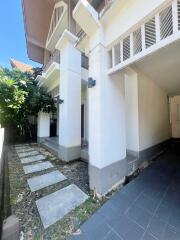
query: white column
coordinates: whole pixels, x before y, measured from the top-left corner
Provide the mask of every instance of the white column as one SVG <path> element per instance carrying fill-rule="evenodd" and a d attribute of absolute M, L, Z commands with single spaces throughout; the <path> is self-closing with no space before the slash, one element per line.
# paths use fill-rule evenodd
<path fill-rule="evenodd" d="M 110 78 L 107 74 L 108 58 L 108 54 L 105 48 L 102 44 L 99 44 L 90 51 L 89 58 L 89 76 L 96 80 L 96 85 L 88 90 L 89 102 L 89 166 L 90 184 L 90 188 L 95 190 L 98 195 L 103 195 L 123 180 L 126 174 L 126 151 L 125 128 L 125 100 L 124 81 L 124 77 L 122 73 L 115 74 L 117 75 Z"/>
<path fill-rule="evenodd" d="M 80 157 L 81 143 L 81 53 L 73 46 L 77 40 L 75 36 L 66 30 L 63 34 L 56 47 L 60 50 L 61 59 L 60 66 L 60 99 L 64 101 L 59 107 L 59 118 L 60 122 L 59 127 L 59 141 L 60 149 L 59 154 L 63 161 L 69 161 L 77 159 Z"/>
<path fill-rule="evenodd" d="M 50 136 L 50 114 L 45 112 L 39 112 L 38 114 L 37 129 L 37 138 L 38 142 L 42 142 L 44 139 L 45 138 Z"/>

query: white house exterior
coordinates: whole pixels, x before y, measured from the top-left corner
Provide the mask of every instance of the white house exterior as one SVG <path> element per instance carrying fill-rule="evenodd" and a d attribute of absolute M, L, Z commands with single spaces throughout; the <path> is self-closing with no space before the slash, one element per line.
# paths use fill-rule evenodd
<path fill-rule="evenodd" d="M 39 81 L 57 100 L 57 119 L 56 128 L 58 155 L 63 161 L 71 161 L 81 158 L 88 159 L 90 188 L 95 190 L 97 194 L 104 195 L 119 183 L 123 182 L 126 176 L 134 172 L 143 161 L 150 159 L 161 151 L 171 137 L 180 138 L 180 96 L 180 68 L 180 0 L 94 0 L 90 1 L 84 0 L 61 1 L 39 0 L 23 0 L 23 9 L 27 43 L 28 54 L 31 59 L 44 64 L 42 76 L 38 76 Z M 38 141 L 45 142 L 50 136 L 51 114 L 40 112 L 38 118 Z M 86 147 L 82 149 L 82 145 Z"/>

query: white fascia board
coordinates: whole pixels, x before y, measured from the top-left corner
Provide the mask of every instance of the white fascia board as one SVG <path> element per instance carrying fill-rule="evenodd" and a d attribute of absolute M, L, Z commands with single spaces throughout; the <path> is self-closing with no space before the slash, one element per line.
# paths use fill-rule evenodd
<path fill-rule="evenodd" d="M 87 0 L 79 0 L 79 1 L 75 7 L 72 14 L 74 19 L 78 23 L 85 33 L 89 36 L 101 26 L 99 19 L 99 15 L 97 11 L 91 6 Z"/>
<path fill-rule="evenodd" d="M 58 41 L 55 47 L 56 49 L 61 50 L 66 43 L 67 42 L 69 42 L 73 44 L 74 46 L 78 39 L 74 34 L 73 34 L 67 30 L 65 30 Z"/>

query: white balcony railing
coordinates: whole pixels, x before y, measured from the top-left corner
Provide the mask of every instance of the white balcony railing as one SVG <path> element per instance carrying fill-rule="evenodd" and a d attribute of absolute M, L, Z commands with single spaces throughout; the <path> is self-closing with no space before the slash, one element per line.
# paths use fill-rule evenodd
<path fill-rule="evenodd" d="M 54 48 L 57 41 L 65 28 L 67 27 L 68 23 L 68 8 L 67 4 L 63 1 L 60 1 L 55 4 L 51 19 L 50 26 L 47 38 L 46 44 L 46 48 L 50 51 L 52 51 Z"/>
<path fill-rule="evenodd" d="M 128 35 L 124 34 L 125 37 L 120 39 L 109 51 L 110 55 L 111 61 L 109 72 L 109 74 L 121 69 L 143 57 L 147 54 L 151 52 L 153 49 L 156 50 L 158 44 L 158 47 L 163 47 L 167 42 L 168 38 L 171 39 L 171 37 L 176 36 L 180 37 L 180 21 L 180 0 L 173 0 L 167 6 L 144 23 L 132 31 L 127 34 Z"/>

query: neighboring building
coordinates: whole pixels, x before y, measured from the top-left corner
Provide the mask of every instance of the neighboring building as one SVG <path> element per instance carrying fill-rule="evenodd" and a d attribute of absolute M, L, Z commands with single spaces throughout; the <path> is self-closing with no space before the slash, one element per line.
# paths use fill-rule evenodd
<path fill-rule="evenodd" d="M 124 180 L 125 176 L 134 172 L 143 161 L 151 158 L 163 149 L 168 140 L 172 137 L 180 137 L 180 99 L 176 95 L 180 94 L 180 0 L 174 0 L 98 0 L 94 1 L 78 0 L 67 1 L 31 0 L 23 0 L 23 9 L 28 53 L 29 58 L 44 65 L 42 76 L 38 76 L 41 85 L 45 87 L 57 101 L 57 117 L 40 111 L 38 119 L 38 139 L 53 150 L 65 161 L 71 161 L 79 158 L 88 159 L 90 185 L 91 189 L 95 189 L 98 194 L 103 195 Z M 56 126 L 56 131 L 52 135 L 50 126 L 53 121 Z M 48 138 L 56 134 L 59 138 Z M 171 123 L 173 131 L 171 135 Z"/>
<path fill-rule="evenodd" d="M 32 73 L 33 71 L 33 67 L 32 66 L 16 60 L 11 58 L 10 61 L 11 67 L 14 68 L 15 68 L 23 72 L 28 72 Z"/>

